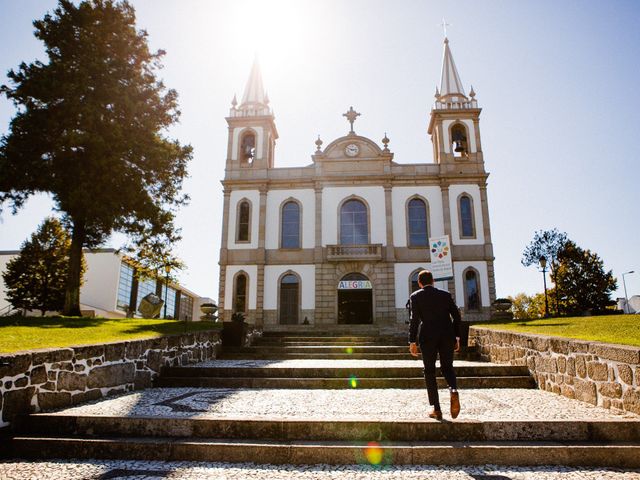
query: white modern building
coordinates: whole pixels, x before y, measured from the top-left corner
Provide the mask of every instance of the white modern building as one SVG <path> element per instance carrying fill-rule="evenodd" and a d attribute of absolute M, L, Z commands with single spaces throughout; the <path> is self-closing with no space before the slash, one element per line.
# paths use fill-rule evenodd
<path fill-rule="evenodd" d="M 95 249 L 85 251 L 86 270 L 80 293 L 81 308 L 83 315 L 116 318 L 140 316 L 137 310 L 140 300 L 149 293 L 157 294 L 164 302 L 166 297 L 166 318 L 170 318 L 190 321 L 200 319 L 200 304 L 213 301 L 209 298 L 201 297 L 181 286 L 170 282 L 167 286 L 163 279 L 138 279 L 135 270 L 135 262 L 113 249 Z M 5 285 L 0 275 L 0 315 L 11 311 L 11 305 L 6 301 Z M 4 272 L 7 263 L 14 257 L 18 255 L 20 251 L 2 251 L 0 255 L 0 272 Z M 165 319 L 165 310 L 164 305 L 159 316 Z M 38 316 L 41 312 L 30 312 Z"/>
<path fill-rule="evenodd" d="M 430 265 L 429 238 L 448 235 L 452 248 L 453 278 L 438 282 L 438 286 L 451 292 L 467 319 L 488 319 L 495 294 L 494 270 L 487 193 L 487 182 L 479 126 L 481 111 L 472 88 L 467 96 L 454 63 L 449 44 L 445 38 L 440 87 L 436 92 L 427 131 L 433 146 L 434 163 L 397 163 L 385 135 L 380 144 L 353 131 L 358 114 L 352 107 L 344 114 L 350 125 L 349 132 L 325 145 L 319 137 L 309 165 L 291 168 L 275 168 L 275 149 L 278 132 L 257 62 L 253 67 L 240 104 L 234 97 L 227 121 L 229 130 L 225 177 L 223 181 L 224 211 L 220 259 L 219 298 L 222 318 L 227 319 L 235 312 L 244 313 L 250 321 L 269 329 L 313 329 L 339 324 L 367 324 L 375 328 L 405 328 L 405 305 L 410 293 L 417 288 L 417 273 Z"/>

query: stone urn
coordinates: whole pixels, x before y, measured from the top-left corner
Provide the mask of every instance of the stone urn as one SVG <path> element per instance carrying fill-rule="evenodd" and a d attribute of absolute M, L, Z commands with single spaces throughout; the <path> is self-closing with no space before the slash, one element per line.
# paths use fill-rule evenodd
<path fill-rule="evenodd" d="M 216 321 L 217 319 L 216 313 L 218 309 L 217 305 L 214 303 L 205 303 L 200 306 L 200 311 L 204 314 L 201 318 L 203 320 Z"/>
<path fill-rule="evenodd" d="M 510 310 L 512 306 L 512 301 L 508 299 L 503 298 L 499 298 L 494 301 L 492 305 L 497 312 L 506 312 Z"/>

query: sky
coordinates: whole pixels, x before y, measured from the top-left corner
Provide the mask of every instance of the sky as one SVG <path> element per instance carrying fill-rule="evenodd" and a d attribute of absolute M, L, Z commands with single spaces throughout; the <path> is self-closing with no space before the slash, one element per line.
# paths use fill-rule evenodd
<path fill-rule="evenodd" d="M 184 286 L 200 295 L 217 299 L 222 209 L 222 187 L 227 141 L 226 117 L 234 94 L 241 98 L 254 56 L 258 55 L 279 134 L 274 164 L 281 167 L 309 165 L 318 134 L 326 144 L 348 132 L 349 126 L 341 115 L 352 105 L 361 115 L 355 125 L 356 132 L 379 143 L 386 132 L 397 163 L 433 163 L 431 143 L 426 131 L 435 88 L 440 79 L 444 16 L 454 59 L 467 93 L 472 84 L 482 110 L 480 126 L 486 170 L 490 173 L 488 191 L 498 297 L 543 291 L 540 271 L 520 264 L 522 252 L 536 230 L 558 228 L 582 247 L 597 252 L 618 279 L 619 289 L 613 296 L 624 296 L 621 274 L 633 269 L 636 273 L 625 276 L 629 296 L 640 293 L 640 164 L 636 152 L 640 119 L 640 27 L 640 1 L 544 0 L 427 1 L 423 0 L 134 0 L 138 26 L 148 31 L 151 48 L 167 50 L 159 76 L 178 92 L 182 119 L 169 134 L 195 149 L 184 188 L 192 200 L 177 216 L 183 239 L 175 251 L 189 267 L 178 276 Z M 46 60 L 42 43 L 34 37 L 32 22 L 54 9 L 55 0 L 0 0 L 0 83 L 7 83 L 6 72 L 24 61 Z M 33 197 L 15 217 L 5 209 L 0 219 L 0 250 L 16 250 L 53 209 L 46 194 Z M 6 134 L 15 109 L 4 97 L 0 98 L 0 134 Z M 121 247 L 124 238 L 115 235 L 105 246 Z"/>

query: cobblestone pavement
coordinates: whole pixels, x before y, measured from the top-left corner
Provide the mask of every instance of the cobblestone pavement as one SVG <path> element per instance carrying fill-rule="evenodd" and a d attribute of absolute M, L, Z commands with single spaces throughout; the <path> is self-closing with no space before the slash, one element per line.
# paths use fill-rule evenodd
<path fill-rule="evenodd" d="M 129 479 L 133 480 L 170 479 L 198 480 L 203 479 L 267 479 L 314 480 L 336 479 L 353 480 L 410 480 L 415 479 L 464 480 L 640 480 L 640 470 L 627 471 L 612 469 L 547 466 L 528 467 L 482 466 L 460 467 L 424 466 L 389 466 L 375 467 L 364 465 L 339 466 L 317 465 L 310 466 L 234 464 L 189 462 L 70 460 L 36 462 L 10 461 L 0 462 L 0 480 L 88 480 Z"/>
<path fill-rule="evenodd" d="M 324 419 L 381 420 L 385 421 L 427 419 L 427 409 L 426 391 L 418 390 L 388 389 L 314 390 L 262 389 L 166 388 L 155 388 L 114 397 L 63 410 L 58 413 L 80 415 L 148 416 L 176 417 L 268 419 Z M 532 389 L 469 389 L 460 392 L 462 409 L 459 420 L 537 420 L 640 419 L 639 415 L 612 411 L 543 391 Z M 449 390 L 440 390 L 442 405 L 447 405 L 449 401 Z"/>
<path fill-rule="evenodd" d="M 382 369 L 387 368 L 422 368 L 422 362 L 420 359 L 398 360 L 385 360 L 347 359 L 343 360 L 331 359 L 290 359 L 286 360 L 211 360 L 188 366 L 194 368 L 228 368 L 239 367 L 262 368 L 266 367 L 277 368 L 378 368 Z M 480 362 L 456 360 L 453 365 L 458 367 L 477 366 L 497 366 L 499 365 L 486 362 Z"/>

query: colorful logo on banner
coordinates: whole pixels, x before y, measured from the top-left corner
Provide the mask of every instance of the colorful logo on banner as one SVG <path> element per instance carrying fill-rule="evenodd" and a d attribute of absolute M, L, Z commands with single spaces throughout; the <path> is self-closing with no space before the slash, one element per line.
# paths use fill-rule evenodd
<path fill-rule="evenodd" d="M 431 265 L 430 268 L 436 281 L 449 279 L 453 278 L 452 254 L 450 244 L 449 235 L 438 237 L 433 237 L 429 239 Z"/>

